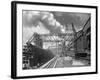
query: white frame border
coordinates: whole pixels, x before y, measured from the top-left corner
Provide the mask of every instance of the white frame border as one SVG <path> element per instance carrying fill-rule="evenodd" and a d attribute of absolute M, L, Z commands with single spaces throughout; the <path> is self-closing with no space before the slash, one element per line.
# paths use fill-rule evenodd
<path fill-rule="evenodd" d="M 74 73 L 95 72 L 96 70 L 96 47 L 95 43 L 96 45 L 96 33 L 95 35 L 96 31 L 96 9 L 90 8 L 92 9 L 88 8 L 83 8 L 79 7 L 81 8 L 74 7 L 76 8 L 72 7 L 68 7 L 48 6 L 47 8 L 47 5 L 35 5 L 21 4 L 17 4 L 17 54 L 16 52 L 17 60 L 17 75 L 18 77 L 23 76 L 34 76 L 43 75 L 58 74 L 62 74 L 66 73 L 64 74 Z M 91 34 L 92 32 L 91 37 L 91 51 L 92 55 L 91 56 L 91 66 L 89 67 L 81 67 L 71 68 L 73 67 L 66 69 L 68 68 L 64 68 L 50 69 L 43 69 L 39 70 L 41 69 L 31 70 L 22 70 L 22 53 L 21 55 L 22 51 L 22 12 L 23 8 L 25 10 L 42 10 L 51 11 L 55 11 L 70 12 L 76 12 L 91 13 Z"/>

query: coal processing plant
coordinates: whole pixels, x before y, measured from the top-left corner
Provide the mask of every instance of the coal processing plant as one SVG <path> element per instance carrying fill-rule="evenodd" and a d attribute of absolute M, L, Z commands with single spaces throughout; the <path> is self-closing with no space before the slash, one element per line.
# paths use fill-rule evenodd
<path fill-rule="evenodd" d="M 29 37 L 23 45 L 23 53 L 22 59 L 23 63 L 23 70 L 32 69 L 37 69 L 54 68 L 72 67 L 86 66 L 90 66 L 91 64 L 91 24 L 91 17 L 89 16 L 85 18 L 87 19 L 82 22 L 85 23 L 80 26 L 83 26 L 79 29 L 76 28 L 76 26 L 75 19 L 71 17 L 71 19 L 68 18 L 69 16 L 66 17 L 67 14 L 68 16 L 68 12 L 65 16 L 65 13 L 62 13 L 60 16 L 60 12 L 52 12 L 53 15 L 49 15 L 49 11 L 48 14 L 46 12 L 44 16 L 43 15 L 43 11 L 42 14 L 43 17 L 41 18 L 33 19 L 35 20 L 31 23 L 35 22 L 33 23 L 39 27 L 35 27 L 37 28 L 41 28 L 39 32 L 39 30 L 36 32 L 32 32 L 30 37 L 28 36 Z M 52 24 L 47 22 L 50 16 L 53 17 L 54 16 L 53 20 L 55 17 L 57 22 L 58 20 L 62 25 L 61 24 L 59 29 L 58 23 L 56 22 L 57 24 Z M 50 32 L 44 33 L 42 32 L 46 30 L 41 30 L 45 28 L 43 26 L 47 27 L 46 29 L 50 30 Z M 72 20 L 72 22 L 70 23 L 66 23 L 69 21 L 66 19 Z M 72 14 L 78 15 L 78 13 L 70 13 L 70 14 L 74 15 Z M 49 17 L 46 18 L 45 15 L 49 16 Z M 59 15 L 56 15 L 56 13 L 59 13 Z M 80 14 L 83 15 L 88 15 L 86 14 Z M 80 24 L 78 21 L 77 24 Z M 26 33 L 25 37 L 27 35 Z M 31 27 L 30 28 L 32 31 Z M 39 33 L 40 32 L 41 32 L 43 33 Z M 25 12 L 24 14 L 26 14 Z M 38 21 L 40 22 L 37 22 Z"/>

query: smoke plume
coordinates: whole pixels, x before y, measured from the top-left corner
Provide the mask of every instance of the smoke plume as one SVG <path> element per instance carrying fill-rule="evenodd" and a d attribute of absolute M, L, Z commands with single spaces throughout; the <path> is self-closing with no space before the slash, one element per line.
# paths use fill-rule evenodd
<path fill-rule="evenodd" d="M 55 19 L 53 14 L 49 12 L 33 11 L 24 11 L 23 14 L 23 26 L 26 27 L 37 27 L 39 25 L 40 21 L 45 27 L 47 29 L 52 33 L 61 33 L 63 28 L 63 26 L 59 23 L 61 22 L 59 22 Z"/>

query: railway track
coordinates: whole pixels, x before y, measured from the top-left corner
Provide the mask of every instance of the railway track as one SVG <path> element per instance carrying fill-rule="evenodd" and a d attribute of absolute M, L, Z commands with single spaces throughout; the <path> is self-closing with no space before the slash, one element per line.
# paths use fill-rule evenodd
<path fill-rule="evenodd" d="M 41 65 L 40 69 L 49 68 L 55 68 L 58 60 L 59 56 L 55 56 L 55 57 L 46 63 L 42 66 Z"/>
<path fill-rule="evenodd" d="M 71 67 L 79 66 L 83 66 L 87 65 L 86 62 L 84 64 L 82 61 L 78 61 L 73 59 L 70 58 L 72 57 L 62 57 L 56 56 L 48 62 L 44 64 L 44 65 L 39 68 L 41 69 L 45 69 L 54 68 L 58 68 Z"/>
<path fill-rule="evenodd" d="M 39 68 L 44 69 L 48 68 L 46 69 L 51 68 L 57 68 L 68 67 L 72 67 L 73 65 L 72 66 L 73 62 L 73 61 L 71 57 L 63 57 L 57 56 L 55 57 L 48 62 Z"/>
<path fill-rule="evenodd" d="M 44 69 L 48 68 L 46 69 L 51 68 L 56 68 L 67 67 L 65 66 L 69 67 L 67 66 L 72 66 L 71 62 L 68 60 L 66 62 L 64 57 L 56 56 L 55 57 L 46 63 L 42 66 L 39 68 Z"/>

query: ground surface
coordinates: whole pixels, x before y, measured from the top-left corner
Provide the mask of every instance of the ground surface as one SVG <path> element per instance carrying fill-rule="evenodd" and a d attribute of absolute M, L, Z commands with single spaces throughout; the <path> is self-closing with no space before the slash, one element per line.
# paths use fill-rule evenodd
<path fill-rule="evenodd" d="M 45 68 L 57 68 L 70 67 L 75 67 L 84 66 L 88 66 L 88 62 L 84 60 L 78 60 L 71 58 L 73 57 L 66 56 L 68 57 L 63 57 L 57 56 L 57 58 L 53 60 L 51 61 L 53 62 L 49 62 Z"/>

